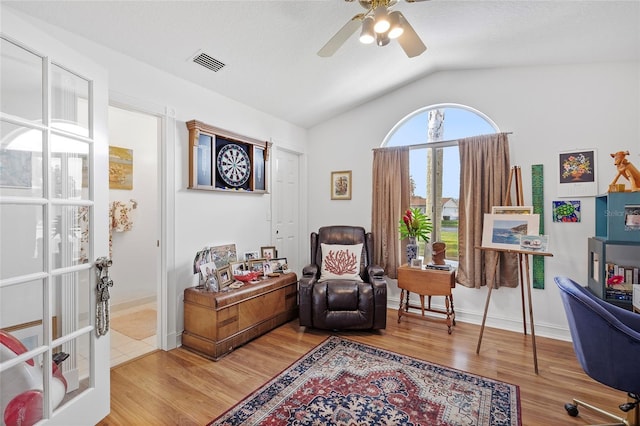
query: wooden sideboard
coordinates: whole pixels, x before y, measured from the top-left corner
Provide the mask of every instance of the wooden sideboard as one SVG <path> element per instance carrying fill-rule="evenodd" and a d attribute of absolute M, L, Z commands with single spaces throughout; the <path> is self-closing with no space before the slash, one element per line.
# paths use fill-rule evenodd
<path fill-rule="evenodd" d="M 211 292 L 193 287 L 184 290 L 184 330 L 181 343 L 184 347 L 216 361 L 239 346 L 271 330 L 276 327 L 297 317 L 298 313 L 297 298 L 297 277 L 295 273 L 288 273 L 277 277 L 264 280 L 254 284 L 248 283 L 241 288 L 222 292 Z"/>

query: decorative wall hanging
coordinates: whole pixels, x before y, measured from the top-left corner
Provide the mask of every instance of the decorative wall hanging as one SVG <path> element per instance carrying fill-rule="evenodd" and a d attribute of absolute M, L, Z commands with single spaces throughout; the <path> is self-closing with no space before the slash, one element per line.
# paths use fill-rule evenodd
<path fill-rule="evenodd" d="M 196 189 L 263 193 L 267 193 L 266 169 L 271 143 L 250 138 L 193 120 L 186 123 L 189 133 L 189 145 L 190 149 L 189 164 L 189 189 Z"/>
<path fill-rule="evenodd" d="M 544 234 L 544 188 L 543 165 L 541 164 L 531 166 L 532 174 L 532 195 L 533 213 L 538 214 L 540 217 L 539 230 L 540 234 Z M 532 283 L 534 289 L 544 289 L 545 285 L 544 274 L 544 256 L 533 256 L 532 261 Z"/>
<path fill-rule="evenodd" d="M 558 174 L 558 197 L 593 196 L 597 195 L 596 162 L 597 155 L 595 149 L 583 149 L 563 152 L 559 153 Z"/>
<path fill-rule="evenodd" d="M 568 201 L 553 201 L 553 210 L 552 212 L 553 222 L 576 223 L 581 221 L 581 202 L 578 200 L 570 200 Z"/>
<path fill-rule="evenodd" d="M 109 146 L 109 185 L 110 189 L 114 189 L 133 190 L 133 150 L 121 147 Z"/>
<path fill-rule="evenodd" d="M 331 200 L 351 200 L 352 188 L 352 171 L 335 171 L 331 173 Z"/>

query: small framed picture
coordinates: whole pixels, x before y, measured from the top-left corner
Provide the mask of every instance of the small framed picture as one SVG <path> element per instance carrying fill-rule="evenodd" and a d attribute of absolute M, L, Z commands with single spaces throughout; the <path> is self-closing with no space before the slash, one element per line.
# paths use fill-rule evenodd
<path fill-rule="evenodd" d="M 411 260 L 411 262 L 410 267 L 415 268 L 419 268 L 421 269 L 423 265 L 423 260 L 420 258 L 415 258 Z"/>
<path fill-rule="evenodd" d="M 625 231 L 640 231 L 640 205 L 626 205 L 624 210 L 625 218 Z"/>
<path fill-rule="evenodd" d="M 331 172 L 331 200 L 351 200 L 352 194 L 352 171 L 337 171 Z"/>
<path fill-rule="evenodd" d="M 244 260 L 247 261 L 260 258 L 260 255 L 258 251 L 250 251 L 244 253 Z"/>
<path fill-rule="evenodd" d="M 272 272 L 276 272 L 279 273 L 284 272 L 284 270 L 288 269 L 287 263 L 287 259 L 285 258 L 278 258 L 270 260 L 271 268 Z"/>
<path fill-rule="evenodd" d="M 202 279 L 202 280 L 205 284 L 209 279 L 212 276 L 216 276 L 217 271 L 217 267 L 215 263 L 213 262 L 208 262 L 210 263 L 205 263 L 200 265 L 200 272 Z"/>
<path fill-rule="evenodd" d="M 548 252 L 548 235 L 520 235 L 520 250 L 528 250 L 542 252 Z"/>
<path fill-rule="evenodd" d="M 533 206 L 492 206 L 491 214 L 533 214 Z"/>
<path fill-rule="evenodd" d="M 231 271 L 230 264 L 225 266 L 217 270 L 218 285 L 220 290 L 226 287 L 234 281 Z"/>
<path fill-rule="evenodd" d="M 264 271 L 264 263 L 267 259 L 259 258 L 257 259 L 253 259 L 248 261 L 248 270 L 254 272 L 258 272 L 262 274 Z"/>
<path fill-rule="evenodd" d="M 240 261 L 236 262 L 232 262 L 228 265 L 231 267 L 231 271 L 232 275 L 241 275 L 246 269 L 246 263 L 243 261 Z"/>
<path fill-rule="evenodd" d="M 274 259 L 277 258 L 277 252 L 275 247 L 273 246 L 267 246 L 265 247 L 261 247 L 261 258 L 268 260 Z"/>

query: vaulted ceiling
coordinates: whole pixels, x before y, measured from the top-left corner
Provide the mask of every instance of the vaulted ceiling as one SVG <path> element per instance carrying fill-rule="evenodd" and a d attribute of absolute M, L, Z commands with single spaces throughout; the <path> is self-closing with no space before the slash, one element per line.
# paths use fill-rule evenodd
<path fill-rule="evenodd" d="M 0 5 L 43 20 L 284 120 L 308 128 L 344 111 L 437 71 L 537 65 L 640 60 L 640 1 L 518 0 L 484 1 L 436 0 L 414 3 L 399 0 L 394 8 L 402 12 L 427 46 L 427 51 L 418 57 L 408 58 L 395 40 L 385 47 L 359 44 L 357 31 L 331 58 L 321 58 L 315 53 L 353 16 L 365 10 L 357 3 L 341 0 L 161 1 L 3 1 Z M 192 62 L 197 52 L 204 52 L 225 65 L 216 73 Z"/>

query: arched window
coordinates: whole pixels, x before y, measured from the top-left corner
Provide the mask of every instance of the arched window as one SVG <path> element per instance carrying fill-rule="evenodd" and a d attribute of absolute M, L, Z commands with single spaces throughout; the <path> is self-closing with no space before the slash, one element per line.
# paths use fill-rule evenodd
<path fill-rule="evenodd" d="M 434 224 L 430 242 L 443 241 L 447 245 L 446 258 L 450 260 L 458 260 L 458 207 L 460 180 L 460 166 L 458 146 L 458 139 L 485 134 L 498 133 L 499 129 L 487 116 L 478 111 L 466 106 L 454 104 L 439 104 L 426 107 L 416 111 L 404 118 L 389 132 L 382 145 L 386 147 L 399 146 L 410 146 L 411 207 L 417 207 L 428 214 Z"/>

